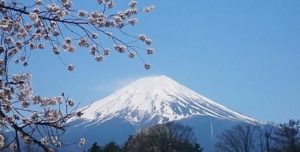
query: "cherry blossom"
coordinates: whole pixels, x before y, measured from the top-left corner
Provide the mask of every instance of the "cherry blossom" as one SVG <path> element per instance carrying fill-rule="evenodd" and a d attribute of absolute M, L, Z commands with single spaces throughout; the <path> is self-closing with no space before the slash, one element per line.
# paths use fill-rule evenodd
<path fill-rule="evenodd" d="M 0 123 L 13 133 L 10 146 L 11 151 L 20 151 L 20 145 L 29 144 L 36 144 L 45 151 L 53 151 L 53 147 L 61 147 L 63 144 L 59 137 L 66 128 L 66 123 L 70 118 L 79 117 L 84 114 L 84 111 L 77 111 L 77 104 L 63 93 L 61 95 L 52 97 L 45 97 L 35 94 L 32 88 L 32 75 L 24 69 L 25 73 L 12 73 L 11 66 L 30 66 L 30 54 L 40 50 L 46 50 L 53 53 L 65 67 L 67 71 L 74 71 L 75 67 L 74 63 L 69 63 L 63 58 L 63 54 L 72 53 L 79 49 L 87 50 L 96 62 L 104 62 L 109 55 L 116 52 L 134 59 L 136 55 L 146 70 L 150 69 L 150 64 L 146 63 L 141 55 L 152 55 L 154 50 L 151 46 L 153 40 L 144 34 L 132 34 L 126 32 L 131 30 L 138 22 L 138 13 L 149 13 L 154 10 L 155 6 L 147 6 L 140 9 L 137 0 L 128 0 L 127 8 L 119 8 L 114 0 L 97 0 L 88 2 L 100 7 L 95 10 L 76 10 L 74 6 L 76 3 L 71 0 L 61 0 L 53 1 L 33 0 L 24 2 L 12 0 L 0 0 L 0 33 L 1 33 L 0 46 Z M 0 148 L 4 146 L 6 141 L 4 136 L 0 134 Z M 83 145 L 86 141 L 82 137 L 78 145 Z M 43 130 L 37 131 L 40 126 Z M 139 53 L 143 51 L 147 53 Z"/>

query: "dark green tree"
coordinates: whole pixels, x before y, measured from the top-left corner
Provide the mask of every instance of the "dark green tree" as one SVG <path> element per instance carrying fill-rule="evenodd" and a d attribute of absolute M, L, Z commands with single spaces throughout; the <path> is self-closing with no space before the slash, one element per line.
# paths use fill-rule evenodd
<path fill-rule="evenodd" d="M 93 143 L 93 144 L 89 150 L 87 151 L 90 152 L 102 152 L 101 147 L 101 146 L 96 143 L 98 142 Z"/>
<path fill-rule="evenodd" d="M 196 139 L 192 130 L 191 127 L 172 122 L 165 124 L 161 124 L 148 128 L 142 130 L 137 134 L 131 138 L 129 138 L 129 139 L 125 146 L 125 150 L 128 152 L 175 152 L 173 151 L 180 152 L 202 152 L 203 150 L 204 149 L 200 147 L 200 145 L 195 143 L 195 139 Z"/>
<path fill-rule="evenodd" d="M 129 135 L 129 136 L 126 142 L 124 143 L 123 150 L 126 152 L 128 151 L 128 148 L 129 144 L 132 140 L 133 139 L 133 135 Z"/>
<path fill-rule="evenodd" d="M 101 152 L 123 152 L 123 149 L 114 142 L 108 142 L 110 143 L 106 144 Z"/>

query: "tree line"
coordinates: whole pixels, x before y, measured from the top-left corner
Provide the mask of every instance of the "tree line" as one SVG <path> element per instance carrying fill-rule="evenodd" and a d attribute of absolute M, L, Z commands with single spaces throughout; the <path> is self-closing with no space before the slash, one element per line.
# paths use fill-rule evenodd
<path fill-rule="evenodd" d="M 130 135 L 128 139 L 123 146 L 118 146 L 115 142 L 111 142 L 107 144 L 102 147 L 95 142 L 88 150 L 87 152 L 202 152 L 203 148 L 196 142 L 196 138 L 192 128 L 186 125 L 184 125 L 177 123 L 171 122 L 169 123 L 156 125 L 148 128 L 146 128 L 140 131 L 135 135 Z"/>
<path fill-rule="evenodd" d="M 231 128 L 224 131 L 217 136 L 217 141 L 215 145 L 215 151 L 218 152 L 300 152 L 300 136 L 299 132 L 300 126 L 300 121 L 290 120 L 289 122 L 277 125 L 273 124 L 257 125 L 244 123 L 235 125 Z M 147 128 L 141 130 L 134 135 L 130 135 L 126 142 L 121 146 L 112 141 L 102 146 L 96 142 L 84 152 L 205 152 L 205 149 L 198 143 L 193 130 L 190 126 L 174 122 L 168 122 L 170 123 L 160 124 Z M 25 151 L 39 151 L 34 147 L 30 146 L 23 149 Z M 9 151 L 9 145 L 5 145 L 0 151 Z M 5 138 L 0 135 L 0 143 L 5 143 Z"/>
<path fill-rule="evenodd" d="M 239 124 L 225 131 L 219 135 L 218 140 L 215 146 L 216 152 L 300 152 L 300 134 L 299 136 L 300 121 L 290 120 L 290 122 L 277 125 L 262 125 L 260 126 L 248 124 Z"/>
<path fill-rule="evenodd" d="M 273 124 L 258 125 L 250 124 L 239 124 L 235 125 L 231 128 L 224 131 L 217 136 L 217 141 L 215 145 L 215 151 L 218 152 L 300 152 L 300 136 L 299 132 L 300 126 L 300 121 L 290 120 L 289 122 L 277 125 Z M 171 122 L 169 123 L 156 125 L 149 128 L 146 128 L 140 131 L 135 135 L 130 135 L 128 139 L 123 146 L 120 146 L 114 142 L 111 142 L 103 146 L 99 145 L 95 142 L 86 152 L 204 152 L 204 150 L 197 141 L 192 128 L 186 125 L 184 125 L 177 123 Z"/>

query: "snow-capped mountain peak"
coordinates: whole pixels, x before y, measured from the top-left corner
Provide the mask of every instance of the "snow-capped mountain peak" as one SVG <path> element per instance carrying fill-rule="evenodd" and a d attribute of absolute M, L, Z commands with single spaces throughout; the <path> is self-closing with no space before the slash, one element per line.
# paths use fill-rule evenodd
<path fill-rule="evenodd" d="M 187 88 L 166 76 L 154 76 L 150 77 L 145 77 L 137 80 L 126 87 L 117 91 L 111 95 L 101 100 L 93 102 L 91 105 L 87 106 L 82 117 L 85 120 L 89 122 L 104 122 L 116 118 L 121 118 L 126 120 L 135 125 L 141 125 L 149 123 L 160 123 L 192 117 L 197 115 L 210 116 L 215 118 L 242 121 L 250 123 L 254 123 L 258 122 L 254 119 L 238 113 L 227 108 Z"/>

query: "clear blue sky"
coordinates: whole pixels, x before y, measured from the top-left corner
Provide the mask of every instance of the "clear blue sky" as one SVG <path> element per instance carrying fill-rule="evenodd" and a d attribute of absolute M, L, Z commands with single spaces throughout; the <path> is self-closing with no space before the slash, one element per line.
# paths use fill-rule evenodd
<path fill-rule="evenodd" d="M 31 64 L 24 71 L 31 71 L 33 75 L 33 85 L 36 93 L 44 95 L 56 95 L 63 91 L 78 102 L 82 102 L 83 105 L 108 95 L 118 88 L 142 76 L 155 75 L 166 75 L 194 90 L 232 109 L 259 119 L 267 121 L 284 122 L 291 118 L 300 120 L 300 16 L 300 0 L 253 0 L 249 1 L 243 0 L 191 0 L 187 1 L 177 0 L 167 1 L 149 0 L 138 3 L 153 4 L 157 7 L 154 13 L 140 18 L 138 26 L 134 29 L 132 33 L 145 33 L 153 39 L 153 46 L 156 50 L 155 55 L 151 57 L 145 57 L 145 60 L 151 63 L 153 67 L 150 71 L 144 70 L 142 63 L 138 60 L 131 60 L 125 55 L 114 53 L 102 64 L 96 63 L 86 50 L 78 50 L 76 53 L 64 56 L 64 60 L 75 64 L 77 69 L 73 72 L 68 72 L 55 55 L 48 55 L 47 50 L 32 53 Z M 94 8 L 93 3 L 84 1 L 86 7 Z M 76 0 L 73 5 L 83 6 L 83 1 Z"/>

